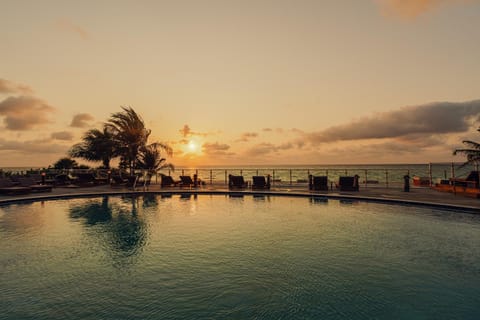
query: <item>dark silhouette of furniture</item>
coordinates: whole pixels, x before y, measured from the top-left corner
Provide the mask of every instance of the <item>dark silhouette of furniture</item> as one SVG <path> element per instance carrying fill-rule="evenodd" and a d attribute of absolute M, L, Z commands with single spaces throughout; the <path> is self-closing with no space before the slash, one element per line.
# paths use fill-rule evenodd
<path fill-rule="evenodd" d="M 174 180 L 171 176 L 163 175 L 162 173 L 161 178 L 161 186 L 162 188 L 169 187 L 174 187 L 178 185 L 178 182 Z"/>
<path fill-rule="evenodd" d="M 479 172 L 477 171 L 471 171 L 469 175 L 464 179 L 459 178 L 451 179 L 450 180 L 451 185 L 463 187 L 474 188 L 479 188 L 480 186 L 480 181 Z"/>
<path fill-rule="evenodd" d="M 241 176 L 229 175 L 229 180 L 228 178 L 229 184 L 229 189 L 243 189 L 248 187 L 248 183 L 246 182 L 245 181 L 243 176 Z"/>
<path fill-rule="evenodd" d="M 141 187 L 145 190 L 149 190 L 148 189 L 151 183 L 152 174 L 151 173 L 147 173 L 142 176 L 138 178 L 136 182 L 135 187 Z"/>
<path fill-rule="evenodd" d="M 50 185 L 45 185 L 39 184 L 31 177 L 18 177 L 18 181 L 20 186 L 30 188 L 32 192 L 51 192 L 52 190 L 52 186 Z"/>
<path fill-rule="evenodd" d="M 135 188 L 136 185 L 139 178 L 139 176 L 135 175 L 131 175 L 127 177 L 127 179 L 126 186 L 129 187 Z"/>
<path fill-rule="evenodd" d="M 196 186 L 196 185 L 193 179 L 189 176 L 180 176 L 180 187 L 187 187 L 191 188 Z"/>
<path fill-rule="evenodd" d="M 77 180 L 76 178 L 75 184 L 79 186 L 92 186 L 96 184 L 96 179 L 94 174 L 92 173 L 78 173 L 76 174 Z"/>
<path fill-rule="evenodd" d="M 358 175 L 355 176 L 343 176 L 339 177 L 339 181 L 337 186 L 340 191 L 359 191 Z"/>
<path fill-rule="evenodd" d="M 260 189 L 269 190 L 270 188 L 270 176 L 266 176 L 268 177 L 266 179 L 265 176 L 253 176 L 252 179 L 252 189 Z"/>
<path fill-rule="evenodd" d="M 309 176 L 309 188 L 310 190 L 319 191 L 327 191 L 329 190 L 328 185 L 328 177 L 326 176 L 311 176 L 313 175 Z"/>
<path fill-rule="evenodd" d="M 111 177 L 110 184 L 112 187 L 121 186 L 126 186 L 128 181 L 128 180 L 120 175 L 112 175 Z"/>
<path fill-rule="evenodd" d="M 10 179 L 0 178 L 0 194 L 4 194 L 13 195 L 30 193 L 32 191 L 31 188 L 27 187 L 19 186 L 19 184 L 14 182 Z"/>
<path fill-rule="evenodd" d="M 71 176 L 68 174 L 59 174 L 55 176 L 54 180 L 54 184 L 55 186 L 59 186 L 68 185 L 74 183 L 78 179 Z"/>

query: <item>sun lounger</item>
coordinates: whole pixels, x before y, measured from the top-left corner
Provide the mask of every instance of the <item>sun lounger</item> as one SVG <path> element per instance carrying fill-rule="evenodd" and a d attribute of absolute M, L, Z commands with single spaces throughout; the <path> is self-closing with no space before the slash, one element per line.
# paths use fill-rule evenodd
<path fill-rule="evenodd" d="M 253 176 L 252 179 L 252 189 L 264 189 L 269 190 L 270 188 L 270 177 L 265 178 L 265 176 Z"/>
<path fill-rule="evenodd" d="M 30 188 L 32 192 L 51 192 L 52 190 L 52 186 L 50 185 L 44 185 L 36 183 L 36 182 L 33 178 L 29 177 L 19 177 L 18 180 L 20 186 Z"/>
<path fill-rule="evenodd" d="M 59 186 L 68 185 L 74 183 L 77 179 L 73 177 L 68 174 L 60 174 L 54 177 L 54 184 L 55 186 Z"/>
<path fill-rule="evenodd" d="M 467 178 L 463 179 L 460 178 L 450 179 L 450 183 L 453 185 L 458 186 L 472 188 L 479 188 L 480 186 L 479 172 L 477 171 L 471 171 Z"/>
<path fill-rule="evenodd" d="M 139 177 L 136 183 L 135 187 L 141 187 L 145 190 L 149 190 L 148 189 L 151 183 L 152 174 L 151 173 L 147 173 L 140 177 Z"/>
<path fill-rule="evenodd" d="M 310 190 L 321 191 L 328 191 L 328 177 L 326 176 L 310 176 L 309 183 L 309 188 Z"/>
<path fill-rule="evenodd" d="M 358 176 L 343 176 L 339 177 L 338 187 L 340 191 L 359 191 Z"/>
<path fill-rule="evenodd" d="M 95 183 L 96 179 L 94 174 L 92 173 L 78 173 L 76 174 L 77 180 L 76 178 L 75 184 L 79 186 L 91 186 L 95 185 Z"/>
<path fill-rule="evenodd" d="M 121 186 L 126 186 L 128 180 L 119 175 L 112 175 L 111 178 L 110 184 L 112 187 Z"/>
<path fill-rule="evenodd" d="M 22 194 L 30 193 L 32 191 L 31 188 L 27 187 L 19 186 L 18 183 L 13 182 L 9 179 L 0 178 L 0 194 L 7 194 L 11 195 Z"/>
<path fill-rule="evenodd" d="M 161 187 L 163 188 L 168 187 L 172 187 L 177 186 L 179 182 L 172 180 L 174 179 L 170 176 L 164 175 L 162 173 L 161 178 Z"/>
<path fill-rule="evenodd" d="M 243 189 L 248 187 L 248 184 L 244 181 L 244 177 L 243 176 L 239 176 L 229 175 L 229 189 Z"/>
<path fill-rule="evenodd" d="M 180 176 L 180 187 L 188 187 L 190 188 L 195 187 L 195 183 L 194 182 L 190 176 Z"/>

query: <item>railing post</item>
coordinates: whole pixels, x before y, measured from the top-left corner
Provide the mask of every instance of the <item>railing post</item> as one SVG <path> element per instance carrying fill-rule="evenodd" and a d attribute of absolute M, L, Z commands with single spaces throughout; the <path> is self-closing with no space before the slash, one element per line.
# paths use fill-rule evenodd
<path fill-rule="evenodd" d="M 184 176 L 184 169 L 182 169 L 182 176 Z"/>
<path fill-rule="evenodd" d="M 214 184 L 213 183 L 213 180 L 212 169 L 210 169 L 210 185 Z"/>
<path fill-rule="evenodd" d="M 225 178 L 224 182 L 225 180 L 225 185 L 227 185 L 227 170 L 225 170 L 225 173 L 224 180 Z"/>
<path fill-rule="evenodd" d="M 390 187 L 389 186 L 388 175 L 388 170 L 385 170 L 386 184 L 386 188 Z"/>
<path fill-rule="evenodd" d="M 451 168 L 451 172 L 453 187 L 453 194 L 456 195 L 456 188 L 455 175 L 455 171 L 454 164 L 452 161 Z"/>
<path fill-rule="evenodd" d="M 369 170 L 365 169 L 365 188 L 367 188 L 368 173 L 368 171 Z"/>
<path fill-rule="evenodd" d="M 432 184 L 432 163 L 429 163 L 428 167 L 429 169 L 429 185 L 431 188 Z"/>
<path fill-rule="evenodd" d="M 292 169 L 290 169 L 289 171 L 290 183 L 290 187 L 292 184 Z"/>
<path fill-rule="evenodd" d="M 274 186 L 276 181 L 275 176 L 275 171 L 273 168 L 272 173 L 272 185 Z"/>

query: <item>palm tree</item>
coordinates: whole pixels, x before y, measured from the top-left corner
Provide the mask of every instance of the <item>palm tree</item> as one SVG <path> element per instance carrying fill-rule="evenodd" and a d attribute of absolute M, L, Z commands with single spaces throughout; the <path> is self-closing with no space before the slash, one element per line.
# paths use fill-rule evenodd
<path fill-rule="evenodd" d="M 53 165 L 55 169 L 71 169 L 76 168 L 78 167 L 78 163 L 75 160 L 65 157 L 58 160 L 58 161 L 53 164 L 55 165 Z"/>
<path fill-rule="evenodd" d="M 480 143 L 475 142 L 470 140 L 465 140 L 461 142 L 468 148 L 460 149 L 456 149 L 453 153 L 453 155 L 462 154 L 466 155 L 467 159 L 467 160 L 462 166 L 462 167 L 468 164 L 472 164 L 477 165 L 480 163 Z M 476 131 L 480 132 L 480 128 Z"/>
<path fill-rule="evenodd" d="M 110 169 L 110 160 L 117 155 L 117 145 L 111 130 L 105 125 L 102 130 L 92 129 L 86 132 L 82 139 L 84 141 L 75 145 L 69 150 L 69 156 L 76 158 L 82 158 L 89 161 L 102 161 L 103 168 Z"/>
<path fill-rule="evenodd" d="M 161 157 L 161 150 L 165 151 L 168 155 L 172 156 L 172 149 L 166 144 L 156 142 L 142 148 L 140 152 L 138 157 L 137 162 L 138 167 L 144 169 L 148 170 L 148 172 L 153 174 L 158 172 L 158 170 L 168 168 L 174 170 L 174 164 L 166 163 L 166 159 Z"/>
<path fill-rule="evenodd" d="M 109 120 L 105 125 L 111 131 L 118 146 L 118 150 L 119 154 L 129 167 L 130 174 L 134 174 L 135 165 L 137 157 L 140 151 L 146 144 L 151 131 L 145 128 L 144 120 L 130 107 L 122 107 L 123 111 L 112 114 Z"/>

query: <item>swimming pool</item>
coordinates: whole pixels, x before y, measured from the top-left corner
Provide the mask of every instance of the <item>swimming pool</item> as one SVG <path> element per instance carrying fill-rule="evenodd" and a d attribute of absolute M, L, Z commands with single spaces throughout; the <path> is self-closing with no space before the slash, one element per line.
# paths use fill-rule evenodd
<path fill-rule="evenodd" d="M 0 319 L 299 319 L 389 318 L 475 319 L 480 313 L 480 216 L 437 209 L 318 198 L 206 195 L 163 196 L 150 194 L 142 196 L 114 196 L 24 203 L 0 207 Z"/>

